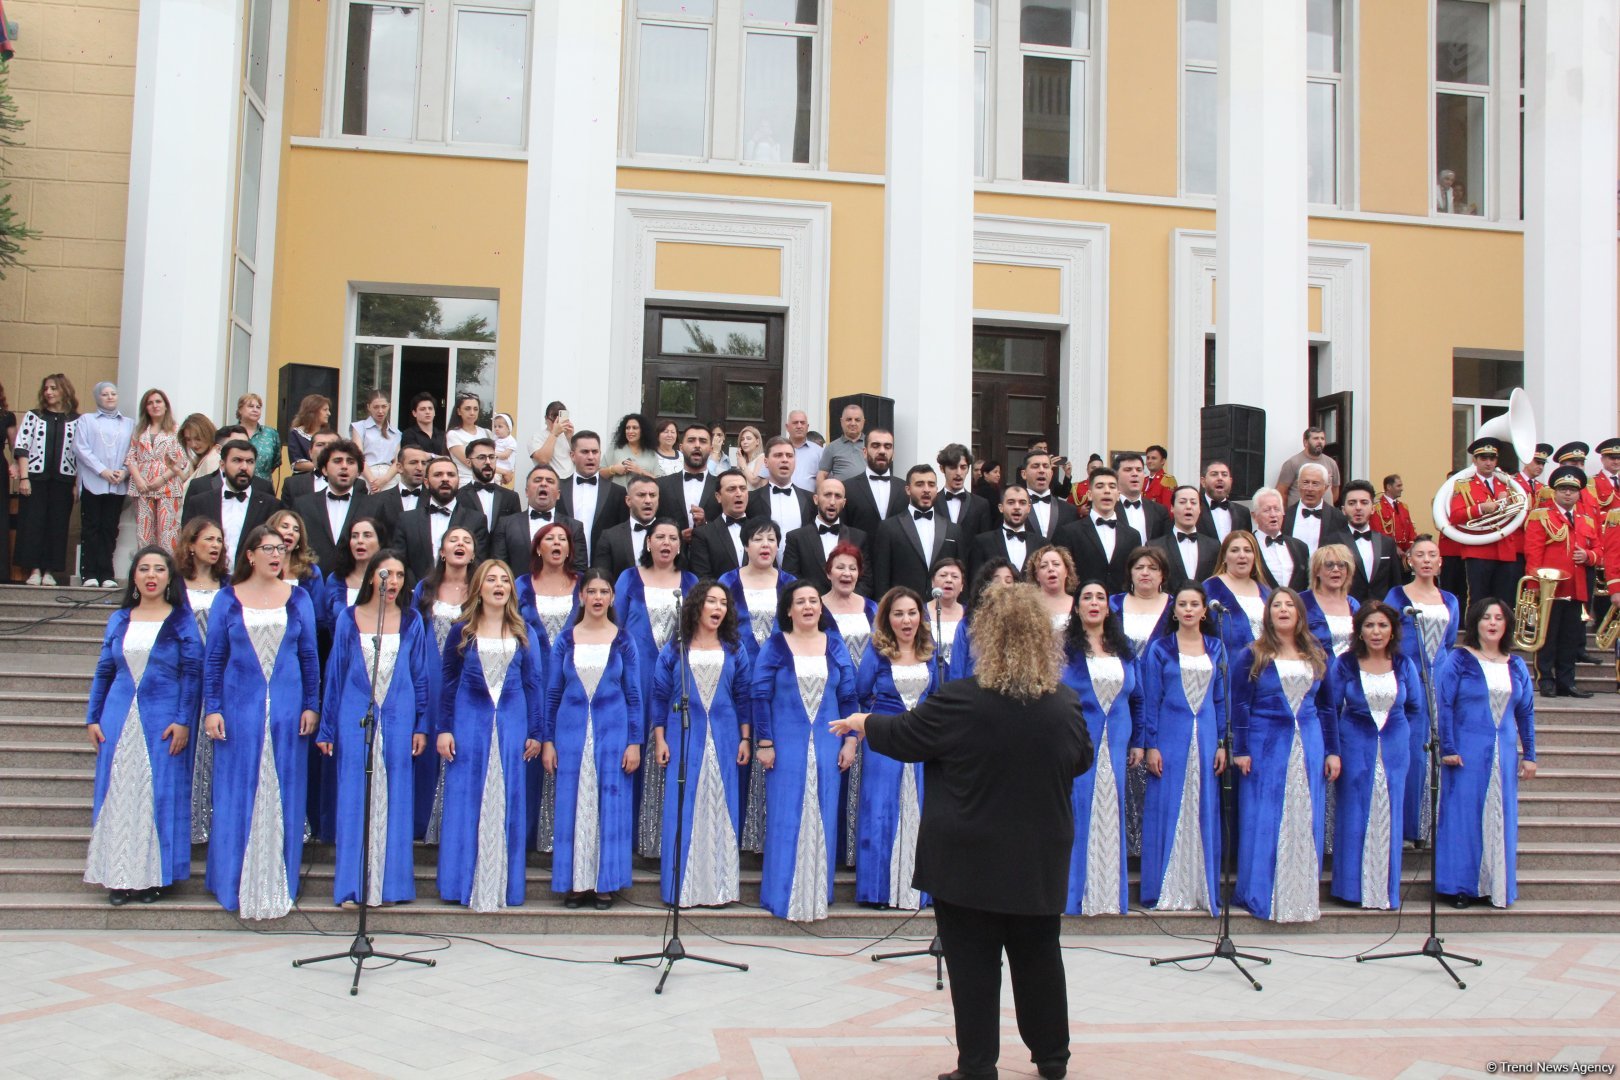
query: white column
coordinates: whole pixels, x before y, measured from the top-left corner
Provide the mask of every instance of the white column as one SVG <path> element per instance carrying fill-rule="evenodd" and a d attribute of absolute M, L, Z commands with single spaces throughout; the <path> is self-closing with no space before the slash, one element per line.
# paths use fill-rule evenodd
<path fill-rule="evenodd" d="M 972 4 L 933 0 L 892 0 L 885 226 L 883 393 L 895 400 L 896 473 L 918 462 L 930 462 L 945 443 L 964 440 L 971 428 L 971 356 L 973 225 L 973 104 Z"/>
<path fill-rule="evenodd" d="M 521 446 L 544 425 L 544 407 L 550 399 L 566 402 L 578 426 L 603 426 L 616 422 L 613 403 L 633 391 L 609 385 L 613 288 L 614 228 L 623 0 L 591 0 L 587 3 L 536 3 L 530 73 L 527 182 L 517 420 Z"/>
<path fill-rule="evenodd" d="M 1254 405 L 1266 409 L 1266 478 L 1273 479 L 1283 460 L 1298 451 L 1308 412 L 1307 327 L 1307 217 L 1305 5 L 1294 0 L 1219 0 L 1217 271 L 1217 401 Z M 1190 438 L 1193 433 L 1172 433 L 1172 437 Z"/>
<path fill-rule="evenodd" d="M 1617 377 L 1615 197 L 1617 174 L 1617 126 L 1620 122 L 1620 66 L 1617 62 L 1617 15 L 1614 0 L 1551 0 L 1527 5 L 1524 290 L 1526 387 L 1539 414 L 1541 438 L 1556 444 L 1576 439 L 1594 443 L 1615 434 Z"/>
<path fill-rule="evenodd" d="M 239 61 L 242 5 L 204 0 L 153 0 L 140 5 L 119 356 L 119 381 L 127 412 L 134 409 L 143 390 L 155 386 L 165 389 L 177 414 L 223 415 L 227 336 L 227 310 L 235 202 L 240 91 Z"/>

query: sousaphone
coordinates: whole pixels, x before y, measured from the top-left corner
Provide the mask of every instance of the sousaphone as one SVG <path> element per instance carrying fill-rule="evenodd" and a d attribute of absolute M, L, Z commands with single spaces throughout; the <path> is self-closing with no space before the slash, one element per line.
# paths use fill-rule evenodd
<path fill-rule="evenodd" d="M 1475 466 L 1470 465 L 1450 476 L 1436 492 L 1431 509 L 1434 520 L 1442 533 L 1459 544 L 1477 546 L 1495 543 L 1521 528 L 1532 507 L 1529 493 L 1510 473 L 1498 472 L 1509 488 L 1508 496 L 1499 500 L 1496 510 L 1472 521 L 1453 524 L 1450 520 L 1450 501 L 1457 482 L 1472 479 L 1476 474 Z M 1511 444 L 1521 462 L 1529 460 L 1535 452 L 1536 428 L 1529 397 L 1522 389 L 1514 389 L 1510 397 L 1507 412 L 1488 421 L 1479 428 L 1476 437 L 1492 437 Z"/>

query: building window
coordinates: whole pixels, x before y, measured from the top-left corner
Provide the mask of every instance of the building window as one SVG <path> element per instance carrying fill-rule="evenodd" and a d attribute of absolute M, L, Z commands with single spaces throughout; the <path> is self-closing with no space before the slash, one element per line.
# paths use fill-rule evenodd
<path fill-rule="evenodd" d="M 1453 359 L 1452 434 L 1452 472 L 1465 467 L 1471 462 L 1466 449 L 1483 423 L 1507 411 L 1509 399 L 1513 391 L 1524 386 L 1523 353 L 1493 350 L 1456 350 Z"/>
<path fill-rule="evenodd" d="M 1435 151 L 1434 211 L 1438 213 L 1476 215 L 1487 214 L 1488 132 L 1492 83 L 1491 9 L 1487 0 L 1436 0 L 1434 89 Z"/>
<path fill-rule="evenodd" d="M 1309 0 L 1307 7 L 1306 65 L 1307 69 L 1307 142 L 1308 203 L 1338 206 L 1339 193 L 1341 113 L 1343 100 L 1343 0 Z"/>
<path fill-rule="evenodd" d="M 1090 134 L 1094 127 L 1096 65 L 1094 61 L 1094 0 L 974 0 L 975 150 L 976 175 L 985 179 L 1003 178 L 1086 185 L 1094 183 Z"/>
<path fill-rule="evenodd" d="M 1183 0 L 1182 45 L 1182 96 L 1181 151 L 1182 190 L 1184 194 L 1214 196 L 1217 189 L 1217 61 L 1218 55 L 1217 0 Z"/>
<path fill-rule="evenodd" d="M 477 394 L 482 405 L 480 423 L 487 428 L 495 413 L 498 300 L 474 295 L 450 296 L 401 291 L 392 293 L 364 292 L 356 294 L 347 400 L 339 411 L 351 422 L 365 416 L 365 404 L 374 390 L 389 394 L 394 418 L 402 417 L 413 399 L 422 391 L 433 395 L 438 408 L 438 427 L 443 428 L 448 406 L 461 393 Z"/>
<path fill-rule="evenodd" d="M 265 134 L 269 113 L 266 101 L 269 83 L 271 0 L 249 0 L 244 9 L 246 18 L 245 53 L 241 82 L 236 207 L 232 261 L 232 279 L 228 305 L 229 336 L 226 375 L 227 396 L 232 403 L 249 388 L 251 356 L 255 331 L 255 312 L 259 265 L 259 232 L 264 166 Z"/>
<path fill-rule="evenodd" d="M 334 81 L 341 86 L 334 125 L 342 135 L 397 141 L 520 147 L 525 140 L 529 19 L 532 0 L 479 0 L 475 3 L 376 3 L 369 0 L 348 0 L 336 6 L 342 45 Z"/>
<path fill-rule="evenodd" d="M 818 102 L 821 82 L 820 11 L 816 0 L 633 0 L 626 69 L 635 87 L 623 97 L 634 105 L 625 125 L 627 148 L 633 154 L 774 164 L 813 164 L 819 156 Z"/>
<path fill-rule="evenodd" d="M 990 86 L 994 15 L 993 0 L 974 0 L 974 43 L 975 177 L 988 178 L 991 173 L 991 152 L 988 141 L 990 133 L 989 103 L 991 99 Z"/>

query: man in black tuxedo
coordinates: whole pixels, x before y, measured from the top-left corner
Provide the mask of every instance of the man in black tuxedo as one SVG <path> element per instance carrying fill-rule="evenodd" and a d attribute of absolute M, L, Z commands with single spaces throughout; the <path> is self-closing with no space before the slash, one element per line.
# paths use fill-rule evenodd
<path fill-rule="evenodd" d="M 862 473 L 845 481 L 846 503 L 843 516 L 847 523 L 874 538 L 882 521 L 906 507 L 907 497 L 903 483 L 892 475 L 892 467 L 894 448 L 893 432 L 877 425 L 866 432 L 864 450 L 866 466 Z"/>
<path fill-rule="evenodd" d="M 220 457 L 222 468 L 188 481 L 183 496 L 183 503 L 190 500 L 194 491 L 208 490 L 214 498 L 219 496 L 223 480 L 223 463 L 226 444 L 233 441 L 247 442 L 252 445 L 241 425 L 231 425 L 217 431 L 214 446 Z M 271 480 L 253 475 L 251 486 L 274 499 L 277 495 Z"/>
<path fill-rule="evenodd" d="M 1174 488 L 1172 500 L 1173 527 L 1164 535 L 1148 541 L 1147 546 L 1158 548 L 1165 556 L 1169 566 L 1169 576 L 1164 586 L 1172 596 L 1188 581 L 1201 583 L 1213 575 L 1221 544 L 1213 537 L 1199 532 L 1197 526 L 1203 503 L 1199 490 L 1189 485 Z"/>
<path fill-rule="evenodd" d="M 356 484 L 364 458 L 358 446 L 350 441 L 341 439 L 326 448 L 317 460 L 317 471 L 326 479 L 326 490 L 301 496 L 292 507 L 303 518 L 305 535 L 323 573 L 330 573 L 335 566 L 340 544 L 350 523 L 364 517 L 380 517 L 375 499 Z M 393 537 L 384 537 L 385 547 L 393 542 Z"/>
<path fill-rule="evenodd" d="M 290 508 L 305 495 L 325 491 L 327 483 L 325 477 L 317 469 L 292 474 L 282 484 L 280 495 L 282 503 Z M 330 429 L 322 429 L 313 436 L 311 442 L 311 458 L 318 462 L 325 450 L 340 440 L 338 434 Z"/>
<path fill-rule="evenodd" d="M 1030 517 L 1031 504 L 1027 488 L 1016 482 L 1010 482 L 1002 488 L 999 505 L 1000 519 L 996 525 L 972 538 L 969 553 L 969 583 L 976 579 L 983 566 L 994 558 L 1005 558 L 1011 563 L 1016 574 L 1021 577 L 1027 557 L 1046 542 Z"/>
<path fill-rule="evenodd" d="M 1253 497 L 1253 518 L 1264 570 L 1272 586 L 1286 586 L 1298 592 L 1309 588 L 1309 563 L 1311 554 L 1304 543 L 1284 532 L 1285 510 L 1283 496 L 1277 489 L 1266 487 L 1258 490 Z"/>
<path fill-rule="evenodd" d="M 1146 468 L 1144 456 L 1133 451 L 1119 455 L 1114 467 L 1118 477 L 1120 494 L 1116 509 L 1122 519 L 1147 542 L 1163 536 L 1170 530 L 1170 513 L 1158 501 L 1145 498 Z"/>
<path fill-rule="evenodd" d="M 629 515 L 628 519 L 604 530 L 594 552 L 592 565 L 604 571 L 615 583 L 623 571 L 636 565 L 644 549 L 647 536 L 660 510 L 661 497 L 659 485 L 654 477 L 636 474 L 630 478 L 626 486 L 626 502 Z"/>
<path fill-rule="evenodd" d="M 1343 507 L 1349 530 L 1347 540 L 1341 539 L 1356 557 L 1352 559 L 1353 575 L 1349 594 L 1361 605 L 1371 599 L 1381 600 L 1404 579 L 1399 552 L 1391 538 L 1373 529 L 1369 521 L 1378 496 L 1369 481 L 1357 479 L 1345 484 L 1342 490 Z"/>
<path fill-rule="evenodd" d="M 570 439 L 571 456 L 575 474 L 560 485 L 559 504 L 567 514 L 580 522 L 586 537 L 588 562 L 604 530 L 629 518 L 625 501 L 625 489 L 600 476 L 601 438 L 595 431 L 579 430 Z"/>
<path fill-rule="evenodd" d="M 253 483 L 257 450 L 250 441 L 230 440 L 222 448 L 218 485 L 189 485 L 183 506 L 182 524 L 201 516 L 222 524 L 227 564 L 234 568 L 243 537 L 254 528 L 266 522 L 281 506 L 279 501 Z"/>
<path fill-rule="evenodd" d="M 798 459 L 790 441 L 782 436 L 774 436 L 765 442 L 763 461 L 768 477 L 767 483 L 751 492 L 747 509 L 747 517 L 767 517 L 774 521 L 784 537 L 812 521 L 817 513 L 812 494 L 794 485 L 793 478 Z M 779 548 L 778 561 L 779 566 L 784 555 Z"/>
<path fill-rule="evenodd" d="M 1215 459 L 1206 465 L 1202 478 L 1201 510 L 1197 531 L 1222 542 L 1232 529 L 1254 531 L 1251 511 L 1232 499 L 1233 478 L 1228 462 Z"/>
<path fill-rule="evenodd" d="M 833 548 L 842 543 L 850 544 L 862 550 L 862 574 L 856 590 L 867 596 L 872 595 L 870 538 L 863 532 L 844 523 L 842 519 L 846 501 L 844 483 L 830 475 L 819 481 L 815 497 L 816 515 L 810 522 L 786 535 L 782 545 L 782 570 L 793 577 L 814 583 L 823 594 L 832 587 L 824 566 Z"/>
<path fill-rule="evenodd" d="M 1139 534 L 1117 515 L 1118 478 L 1113 469 L 1103 467 L 1092 474 L 1089 492 L 1092 507 L 1089 514 L 1062 527 L 1051 542 L 1070 550 L 1080 581 L 1099 580 L 1105 582 L 1110 594 L 1124 591 L 1128 576 L 1128 554 L 1142 542 Z"/>
<path fill-rule="evenodd" d="M 397 457 L 400 483 L 375 494 L 379 514 L 392 530 L 397 532 L 398 521 L 404 512 L 415 509 L 425 494 L 425 481 L 427 465 L 431 459 L 430 453 L 418 446 L 402 444 Z"/>
<path fill-rule="evenodd" d="M 1308 462 L 1300 467 L 1295 481 L 1300 499 L 1287 508 L 1284 525 L 1284 532 L 1302 541 L 1312 555 L 1323 544 L 1344 542 L 1348 533 L 1348 523 L 1343 513 L 1327 501 L 1330 480 L 1326 467 Z"/>
<path fill-rule="evenodd" d="M 936 507 L 947 514 L 971 546 L 972 542 L 979 534 L 995 527 L 997 511 L 986 499 L 972 492 L 970 484 L 973 464 L 972 454 L 964 444 L 950 442 L 936 456 L 941 478 L 941 487 L 935 502 Z"/>
<path fill-rule="evenodd" d="M 682 458 L 682 471 L 658 478 L 660 511 L 663 515 L 677 521 L 683 527 L 683 543 L 689 542 L 691 532 L 714 518 L 719 512 L 716 483 L 718 478 L 708 472 L 707 467 L 711 446 L 711 434 L 705 424 L 688 423 L 682 433 L 680 451 Z"/>
<path fill-rule="evenodd" d="M 496 448 L 493 439 L 481 438 L 470 441 L 465 448 L 466 457 L 473 474 L 473 481 L 462 485 L 457 494 L 457 501 L 478 509 L 484 516 L 489 535 L 493 538 L 499 536 L 502 520 L 521 511 L 522 505 L 516 493 L 496 482 Z"/>
<path fill-rule="evenodd" d="M 573 548 L 575 569 L 582 572 L 587 566 L 585 537 L 581 524 L 556 507 L 560 482 L 554 469 L 548 465 L 536 465 L 531 468 L 526 483 L 526 509 L 503 516 L 492 535 L 490 556 L 506 562 L 517 576 L 523 574 L 530 563 L 533 536 L 546 524 L 559 523 L 568 528 Z M 458 504 L 466 501 L 458 495 Z"/>
<path fill-rule="evenodd" d="M 748 481 L 740 470 L 734 468 L 723 471 L 717 479 L 717 487 L 720 513 L 712 520 L 693 530 L 691 542 L 686 552 L 687 568 L 700 579 L 716 578 L 741 566 L 742 554 L 741 526 L 746 519 L 749 494 Z"/>
<path fill-rule="evenodd" d="M 1031 451 L 1025 456 L 1021 472 L 1031 503 L 1031 521 L 1043 537 L 1055 537 L 1064 526 L 1078 519 L 1079 515 L 1073 504 L 1057 496 L 1052 487 L 1054 469 L 1052 456 L 1044 449 Z"/>
<path fill-rule="evenodd" d="M 903 586 L 914 590 L 926 598 L 930 594 L 932 568 L 942 558 L 964 559 L 967 547 L 960 531 L 943 513 L 935 509 L 938 481 L 932 465 L 922 464 L 911 467 L 906 478 L 907 508 L 885 519 L 873 540 L 872 577 L 874 595 L 882 598 L 892 587 Z"/>
<path fill-rule="evenodd" d="M 488 556 L 491 545 L 481 508 L 461 504 L 456 497 L 459 474 L 455 461 L 447 457 L 432 459 L 427 468 L 424 494 L 415 509 L 402 513 L 396 532 L 395 546 L 403 545 L 409 567 L 418 580 L 430 573 L 437 559 L 444 535 L 451 528 L 464 528 L 473 534 L 476 560 L 480 561 Z M 528 563 L 524 558 L 520 565 L 512 568 L 514 575 L 522 574 Z"/>

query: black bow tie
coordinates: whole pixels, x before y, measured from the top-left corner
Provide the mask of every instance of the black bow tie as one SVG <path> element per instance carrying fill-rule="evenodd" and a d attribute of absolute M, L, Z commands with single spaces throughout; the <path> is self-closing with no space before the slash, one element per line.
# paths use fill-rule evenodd
<path fill-rule="evenodd" d="M 1286 545 L 1286 538 L 1280 534 L 1275 536 L 1265 536 L 1265 544 L 1267 547 L 1279 545 Z"/>
<path fill-rule="evenodd" d="M 632 522 L 632 527 L 634 532 L 644 532 L 648 531 L 653 527 L 653 523 L 649 522 L 644 524 L 639 522 Z"/>
<path fill-rule="evenodd" d="M 346 502 L 352 498 L 350 493 L 339 494 L 329 491 L 326 496 L 328 500 Z"/>
<path fill-rule="evenodd" d="M 529 513 L 529 519 L 535 521 L 544 521 L 549 522 L 552 518 L 552 511 L 543 511 L 530 508 Z"/>
<path fill-rule="evenodd" d="M 968 493 L 965 491 L 960 491 L 952 492 L 948 491 L 941 494 L 945 500 L 962 500 L 966 498 Z"/>
<path fill-rule="evenodd" d="M 597 476 L 587 477 L 576 475 L 575 480 L 576 485 L 584 485 L 597 486 Z"/>
<path fill-rule="evenodd" d="M 705 481 L 707 477 L 707 473 L 697 473 L 683 472 L 683 483 L 701 483 Z"/>
<path fill-rule="evenodd" d="M 933 509 L 923 510 L 915 510 L 914 508 L 913 513 L 914 520 L 933 520 Z"/>
<path fill-rule="evenodd" d="M 1111 529 L 1117 529 L 1117 520 L 1113 518 L 1099 518 L 1094 520 L 1097 526 L 1107 527 Z"/>
<path fill-rule="evenodd" d="M 422 495 L 423 489 L 419 487 L 415 488 L 407 488 L 401 487 L 399 490 L 401 497 L 419 498 Z"/>
<path fill-rule="evenodd" d="M 1187 543 L 1196 543 L 1198 538 L 1196 534 L 1177 531 L 1178 542 Z"/>
<path fill-rule="evenodd" d="M 449 518 L 452 514 L 452 509 L 448 506 L 442 506 L 435 503 L 431 503 L 426 507 L 428 514 L 440 514 Z"/>
<path fill-rule="evenodd" d="M 1302 516 L 1320 519 L 1324 512 L 1319 508 L 1314 510 L 1301 507 L 1301 512 Z"/>
<path fill-rule="evenodd" d="M 1041 495 L 1031 494 L 1030 496 L 1032 503 L 1043 504 L 1050 504 L 1052 500 L 1051 494 Z"/>
<path fill-rule="evenodd" d="M 1353 540 L 1357 541 L 1361 541 L 1365 540 L 1370 542 L 1371 533 L 1369 529 L 1362 531 L 1352 531 Z"/>
<path fill-rule="evenodd" d="M 1225 499 L 1219 500 L 1211 500 L 1209 503 L 1209 508 L 1211 511 L 1218 510 L 1229 510 L 1229 501 Z"/>
<path fill-rule="evenodd" d="M 224 498 L 241 502 L 246 502 L 247 498 L 247 492 L 238 492 L 228 488 L 223 491 Z"/>
<path fill-rule="evenodd" d="M 743 523 L 745 519 L 741 518 L 734 518 L 727 516 L 722 516 L 721 520 L 727 528 L 740 527 Z"/>
<path fill-rule="evenodd" d="M 1123 500 L 1121 504 L 1124 508 L 1139 510 L 1142 508 L 1142 500 Z"/>
<path fill-rule="evenodd" d="M 839 526 L 835 525 L 831 526 L 819 523 L 817 525 L 818 534 L 823 536 L 830 535 L 838 535 L 841 531 Z"/>
<path fill-rule="evenodd" d="M 779 487 L 771 484 L 770 490 L 771 494 L 775 495 L 790 496 L 794 494 L 794 489 L 791 487 Z"/>
<path fill-rule="evenodd" d="M 478 491 L 488 493 L 493 493 L 498 486 L 493 482 L 484 481 L 475 483 L 474 486 Z"/>
<path fill-rule="evenodd" d="M 886 474 L 868 474 L 869 481 L 878 481 L 887 482 L 891 480 L 893 476 Z"/>
<path fill-rule="evenodd" d="M 1005 529 L 1004 531 L 1007 539 L 1023 542 L 1026 536 L 1026 531 L 1020 530 Z"/>

